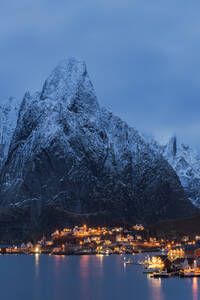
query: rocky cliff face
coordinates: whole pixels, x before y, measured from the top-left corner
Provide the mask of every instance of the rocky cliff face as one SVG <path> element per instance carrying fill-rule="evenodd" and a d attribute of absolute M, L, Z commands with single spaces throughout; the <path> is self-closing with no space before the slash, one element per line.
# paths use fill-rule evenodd
<path fill-rule="evenodd" d="M 130 128 L 127 124 L 107 110 L 99 106 L 93 86 L 89 78 L 84 62 L 76 59 L 72 59 L 61 63 L 52 73 L 45 83 L 41 92 L 31 95 L 27 93 L 22 102 L 16 128 L 11 143 L 7 159 L 2 169 L 1 178 L 0 205 L 1 209 L 0 222 L 7 226 L 10 235 L 13 230 L 13 226 L 9 227 L 4 211 L 12 211 L 10 217 L 20 215 L 20 220 L 15 227 L 20 228 L 22 234 L 41 228 L 45 231 L 51 225 L 58 226 L 85 221 L 89 223 L 116 223 L 137 222 L 150 223 L 160 220 L 193 214 L 195 211 L 191 203 L 187 200 L 177 175 L 165 159 L 150 146 L 134 128 Z M 21 212 L 28 211 L 23 219 Z M 24 221 L 28 215 L 31 222 Z"/>
<path fill-rule="evenodd" d="M 5 101 L 0 102 L 0 169 L 1 169 L 7 157 L 9 148 L 13 133 L 16 127 L 17 120 L 20 103 L 14 98 L 10 98 L 7 100 L 3 100 Z"/>
<path fill-rule="evenodd" d="M 172 137 L 169 141 L 165 146 L 161 147 L 161 151 L 163 155 L 167 160 L 173 168 L 179 177 L 180 180 L 188 198 L 190 199 L 195 206 L 200 207 L 200 157 L 197 152 L 196 152 L 187 145 L 178 143 L 176 137 Z"/>

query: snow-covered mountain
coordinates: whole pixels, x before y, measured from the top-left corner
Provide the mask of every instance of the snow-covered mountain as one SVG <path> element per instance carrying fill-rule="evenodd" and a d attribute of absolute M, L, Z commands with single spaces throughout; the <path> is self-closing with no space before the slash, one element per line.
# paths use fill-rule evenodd
<path fill-rule="evenodd" d="M 21 105 L 16 128 L 12 138 L 7 159 L 2 169 L 0 181 L 1 186 L 0 195 L 0 228 L 7 224 L 7 233 L 13 234 L 16 230 L 16 226 L 23 232 L 30 232 L 34 228 L 45 229 L 84 221 L 96 223 L 116 223 L 139 222 L 148 223 L 160 220 L 193 214 L 195 210 L 190 201 L 186 198 L 180 182 L 174 170 L 162 156 L 134 129 L 105 109 L 100 107 L 92 84 L 89 78 L 85 62 L 73 58 L 59 64 L 46 81 L 41 91 L 33 95 L 26 93 Z M 9 212 L 9 220 L 14 218 L 14 231 L 8 220 L 5 210 Z M 25 217 L 21 218 L 22 212 L 26 211 Z M 17 219 L 16 208 L 21 219 Z M 27 222 L 27 215 L 31 221 Z"/>
<path fill-rule="evenodd" d="M 14 130 L 15 130 L 17 121 L 20 104 L 15 98 L 10 98 L 0 102 L 0 169 L 1 169 L 4 162 L 7 157 L 10 144 Z"/>
<path fill-rule="evenodd" d="M 179 177 L 182 184 L 188 197 L 192 202 L 192 203 L 198 207 L 200 207 L 200 155 L 189 146 L 184 144 L 177 143 L 177 139 L 174 135 L 165 146 L 161 146 L 161 150 L 164 156 L 176 172 Z"/>

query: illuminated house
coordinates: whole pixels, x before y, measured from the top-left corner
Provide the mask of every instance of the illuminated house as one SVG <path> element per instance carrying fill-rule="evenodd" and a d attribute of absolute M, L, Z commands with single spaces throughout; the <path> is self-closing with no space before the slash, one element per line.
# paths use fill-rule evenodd
<path fill-rule="evenodd" d="M 182 242 L 188 242 L 189 240 L 189 236 L 185 236 L 182 238 Z"/>
<path fill-rule="evenodd" d="M 173 247 L 175 248 L 171 248 L 168 252 L 168 255 L 170 259 L 174 260 L 174 259 L 183 257 L 185 255 L 185 251 L 184 251 L 183 247 Z"/>
<path fill-rule="evenodd" d="M 153 269 L 168 269 L 168 270 L 170 269 L 172 264 L 170 260 L 169 260 L 167 255 L 157 255 L 155 256 L 154 256 L 150 259 L 148 259 L 148 268 Z"/>
<path fill-rule="evenodd" d="M 137 224 L 133 226 L 133 229 L 139 231 L 140 230 L 144 230 L 144 226 L 140 224 L 139 225 Z"/>
<path fill-rule="evenodd" d="M 198 236 L 195 236 L 195 240 L 198 241 L 200 241 L 200 235 L 196 235 Z"/>
<path fill-rule="evenodd" d="M 28 247 L 26 248 L 33 248 L 33 244 L 30 242 L 28 242 L 26 246 Z"/>

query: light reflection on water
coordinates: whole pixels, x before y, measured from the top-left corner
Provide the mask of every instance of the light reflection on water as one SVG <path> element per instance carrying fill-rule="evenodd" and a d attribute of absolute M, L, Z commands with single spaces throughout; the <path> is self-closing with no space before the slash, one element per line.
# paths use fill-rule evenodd
<path fill-rule="evenodd" d="M 96 257 L 100 263 L 100 264 L 102 267 L 104 255 L 100 254 L 97 254 Z"/>
<path fill-rule="evenodd" d="M 35 265 L 35 278 L 37 279 L 39 276 L 39 255 L 37 252 L 35 255 L 34 253 Z"/>
<path fill-rule="evenodd" d="M 198 300 L 198 278 L 193 278 L 192 288 L 193 300 Z"/>
<path fill-rule="evenodd" d="M 103 274 L 103 262 L 104 256 L 102 255 L 97 255 L 93 257 L 93 261 L 92 261 L 95 266 L 95 262 L 96 264 L 96 271 L 99 277 L 101 277 Z"/>
<path fill-rule="evenodd" d="M 81 276 L 83 279 L 87 279 L 89 274 L 89 258 L 91 257 L 84 255 L 83 254 L 80 258 L 80 272 Z"/>
<path fill-rule="evenodd" d="M 35 267 L 38 272 L 39 262 L 39 255 L 37 252 L 35 255 Z"/>
<path fill-rule="evenodd" d="M 149 276 L 147 276 L 149 285 L 151 292 L 152 296 L 152 300 L 164 300 L 162 290 L 162 282 L 161 278 L 152 278 Z"/>
<path fill-rule="evenodd" d="M 181 279 L 177 277 L 166 279 L 157 279 L 148 277 L 142 273 L 142 266 L 138 265 L 123 265 L 123 256 L 118 255 L 102 256 L 82 255 L 84 256 L 63 256 L 35 254 L 27 256 L 0 256 L 0 273 L 1 291 L 2 299 L 11 300 L 15 299 L 28 300 L 42 300 L 46 299 L 51 300 L 113 300 L 129 300 L 127 299 L 142 300 L 200 300 L 199 290 L 200 282 L 200 278 L 195 278 Z M 14 270 L 14 272 L 8 272 L 4 270 Z M 132 255 L 126 257 L 132 259 Z M 18 299 L 14 296 L 19 294 Z M 12 287 L 8 289 L 8 284 Z M 138 259 L 141 260 L 141 255 Z"/>
<path fill-rule="evenodd" d="M 101 284 L 101 282 L 103 275 L 103 264 L 104 256 L 102 255 L 90 256 L 92 255 L 82 255 L 81 257 L 80 255 L 79 266 L 80 278 L 81 296 L 81 300 L 86 300 L 90 299 L 90 295 L 93 288 L 91 286 L 93 278 L 98 278 L 98 284 Z M 97 284 L 95 279 L 93 284 Z M 98 293 L 100 294 L 100 290 Z"/>
<path fill-rule="evenodd" d="M 87 300 L 88 295 L 89 291 L 89 285 L 88 281 L 89 271 L 89 256 L 82 255 L 80 258 L 80 274 L 81 278 L 80 282 L 81 288 L 81 299 L 86 300 Z"/>

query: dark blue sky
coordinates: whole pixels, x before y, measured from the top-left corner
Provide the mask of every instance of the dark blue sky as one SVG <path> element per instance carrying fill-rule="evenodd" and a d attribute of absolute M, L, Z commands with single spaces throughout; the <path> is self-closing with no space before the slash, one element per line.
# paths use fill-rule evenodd
<path fill-rule="evenodd" d="M 90 76 L 96 89 L 100 103 L 110 109 L 125 120 L 131 125 L 148 134 L 152 134 L 158 138 L 176 133 L 180 140 L 190 144 L 200 150 L 200 22 L 200 1 L 168 0 L 136 0 L 111 0 L 107 1 L 99 0 L 21 0 L 17 1 L 0 0 L 0 100 L 11 95 L 21 99 L 26 90 L 35 91 L 40 90 L 43 83 L 47 76 L 60 60 L 73 56 L 82 58 L 86 61 Z"/>

